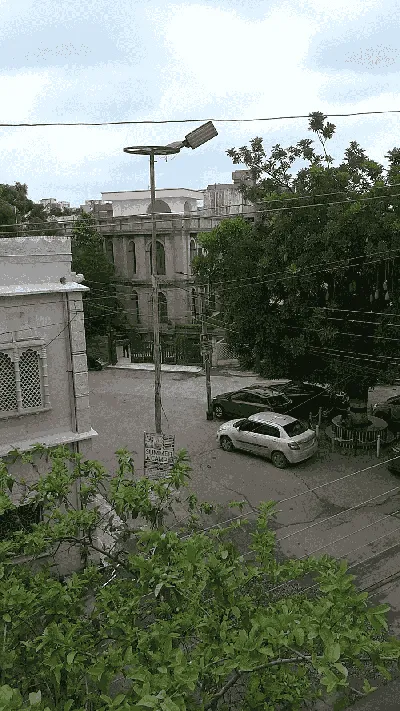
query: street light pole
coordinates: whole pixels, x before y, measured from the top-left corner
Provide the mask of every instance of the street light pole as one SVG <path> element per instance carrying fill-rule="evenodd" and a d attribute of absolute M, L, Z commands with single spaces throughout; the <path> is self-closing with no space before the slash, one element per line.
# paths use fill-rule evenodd
<path fill-rule="evenodd" d="M 211 387 L 211 365 L 212 349 L 207 327 L 206 316 L 206 309 L 205 288 L 203 285 L 201 288 L 201 344 L 206 382 L 207 406 L 206 416 L 207 420 L 213 420 L 212 398 Z"/>
<path fill-rule="evenodd" d="M 156 434 L 162 434 L 161 425 L 161 357 L 160 344 L 158 290 L 157 258 L 156 222 L 155 199 L 155 172 L 154 167 L 155 155 L 162 155 L 166 156 L 179 153 L 182 147 L 189 147 L 194 150 L 219 134 L 210 120 L 208 122 L 186 135 L 184 140 L 171 143 L 165 146 L 132 146 L 124 148 L 124 152 L 133 155 L 147 155 L 150 159 L 150 182 L 152 226 L 152 269 L 153 315 L 154 352 L 153 357 L 155 369 L 155 424 Z"/>
<path fill-rule="evenodd" d="M 152 271 L 152 297 L 153 333 L 153 356 L 155 372 L 155 389 L 154 394 L 155 416 L 155 427 L 157 435 L 162 433 L 161 420 L 161 360 L 160 337 L 159 306 L 159 297 L 157 267 L 157 251 L 156 228 L 155 195 L 155 170 L 154 166 L 155 160 L 154 150 L 150 154 L 150 180 L 151 202 L 152 228 L 152 257 L 151 261 Z"/>

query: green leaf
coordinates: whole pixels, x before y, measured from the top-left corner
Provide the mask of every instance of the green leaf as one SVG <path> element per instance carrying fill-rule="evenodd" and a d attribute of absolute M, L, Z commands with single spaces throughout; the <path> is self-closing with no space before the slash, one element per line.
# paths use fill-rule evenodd
<path fill-rule="evenodd" d="M 70 665 L 72 664 L 77 653 L 76 651 L 71 651 L 73 652 L 68 653 L 67 658 L 67 664 Z"/>
<path fill-rule="evenodd" d="M 222 550 L 220 556 L 221 554 L 221 558 L 225 560 L 228 556 L 228 551 L 226 550 Z"/>
<path fill-rule="evenodd" d="M 158 597 L 159 594 L 164 584 L 165 583 L 161 582 L 156 585 L 154 592 L 155 597 Z"/>
<path fill-rule="evenodd" d="M 8 685 L 4 685 L 0 687 L 0 702 L 3 703 L 8 702 L 12 699 L 13 695 L 13 689 Z"/>
<path fill-rule="evenodd" d="M 174 703 L 170 697 L 168 697 L 161 703 L 161 707 L 162 711 L 180 711 L 180 707 L 176 704 Z"/>
<path fill-rule="evenodd" d="M 304 630 L 300 627 L 295 626 L 294 631 L 294 635 L 298 646 L 303 646 L 304 640 Z"/>
<path fill-rule="evenodd" d="M 234 616 L 238 619 L 241 617 L 241 613 L 239 608 L 237 606 L 233 606 L 235 607 L 232 607 L 232 612 Z"/>
<path fill-rule="evenodd" d="M 29 702 L 31 706 L 34 706 L 40 703 L 41 701 L 41 691 L 39 690 L 36 692 L 31 692 L 28 697 L 29 698 Z"/>
<path fill-rule="evenodd" d="M 325 655 L 329 661 L 333 663 L 338 661 L 340 657 L 341 651 L 340 646 L 338 643 L 334 643 L 329 647 L 325 650 Z"/>
<path fill-rule="evenodd" d="M 126 699 L 126 695 L 124 694 L 120 694 L 116 696 L 113 701 L 113 707 L 117 707 L 122 704 L 122 702 Z"/>
<path fill-rule="evenodd" d="M 342 664 L 338 662 L 337 662 L 333 664 L 335 665 L 334 666 L 338 671 L 342 673 L 345 678 L 347 679 L 348 675 L 348 669 Z"/>
<path fill-rule="evenodd" d="M 12 619 L 11 621 L 11 617 L 8 613 L 3 615 L 3 620 L 7 623 L 11 623 Z"/>
<path fill-rule="evenodd" d="M 372 687 L 367 679 L 365 679 L 363 683 L 363 687 L 362 688 L 364 692 L 364 693 L 368 694 L 374 692 L 379 687 Z"/>
<path fill-rule="evenodd" d="M 152 695 L 146 695 L 140 700 L 136 702 L 137 706 L 142 706 L 146 708 L 155 708 L 159 705 L 159 700 L 156 696 Z"/>

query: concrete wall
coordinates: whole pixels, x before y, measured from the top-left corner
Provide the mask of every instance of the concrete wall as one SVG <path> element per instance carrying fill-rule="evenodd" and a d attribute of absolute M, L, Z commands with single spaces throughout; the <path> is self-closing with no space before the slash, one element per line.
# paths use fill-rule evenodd
<path fill-rule="evenodd" d="M 113 207 L 113 217 L 120 217 L 134 215 L 144 215 L 149 213 L 151 202 L 150 190 L 145 191 L 134 191 L 112 192 L 102 193 L 103 200 L 111 202 Z M 168 206 L 172 213 L 186 213 L 197 210 L 197 201 L 203 198 L 203 191 L 194 191 L 183 188 L 181 189 L 164 189 L 156 190 L 156 199 L 164 201 Z"/>

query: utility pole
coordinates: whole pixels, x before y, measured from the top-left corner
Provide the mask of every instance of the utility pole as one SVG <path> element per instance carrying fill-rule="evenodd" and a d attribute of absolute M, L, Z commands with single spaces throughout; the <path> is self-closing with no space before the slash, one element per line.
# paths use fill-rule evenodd
<path fill-rule="evenodd" d="M 154 393 L 155 413 L 155 428 L 157 434 L 161 434 L 162 430 L 161 425 L 161 362 L 160 339 L 159 310 L 159 297 L 157 267 L 157 251 L 156 228 L 155 197 L 155 174 L 154 165 L 155 159 L 153 150 L 150 153 L 150 180 L 151 202 L 152 228 L 152 284 L 153 304 L 152 308 L 153 316 L 153 356 L 155 371 L 155 389 Z"/>
<path fill-rule="evenodd" d="M 205 289 L 202 285 L 201 290 L 201 345 L 206 381 L 207 405 L 207 410 L 206 414 L 207 420 L 213 420 L 211 385 L 211 365 L 212 347 L 207 328 L 205 302 Z"/>
<path fill-rule="evenodd" d="M 162 434 L 161 429 L 161 361 L 158 300 L 158 283 L 156 249 L 156 224 L 155 201 L 155 184 L 154 169 L 155 155 L 164 156 L 178 154 L 183 147 L 195 149 L 219 134 L 210 120 L 204 124 L 186 135 L 184 140 L 174 142 L 164 146 L 157 145 L 135 146 L 130 146 L 123 149 L 126 154 L 150 156 L 150 180 L 152 227 L 152 273 L 153 313 L 154 352 L 153 357 L 155 368 L 155 422 L 156 434 Z"/>

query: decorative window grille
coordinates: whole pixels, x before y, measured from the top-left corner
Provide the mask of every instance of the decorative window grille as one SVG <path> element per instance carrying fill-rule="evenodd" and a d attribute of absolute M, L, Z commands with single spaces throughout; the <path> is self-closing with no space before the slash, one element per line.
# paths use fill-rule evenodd
<path fill-rule="evenodd" d="M 46 345 L 41 341 L 18 342 L 13 333 L 11 343 L 2 345 L 0 352 L 0 417 L 6 417 L 34 412 L 50 408 L 48 388 Z"/>
<path fill-rule="evenodd" d="M 39 354 L 33 350 L 29 349 L 21 353 L 19 361 L 20 379 L 20 384 L 22 405 L 23 409 L 41 407 L 43 403 L 40 372 L 40 367 Z"/>

